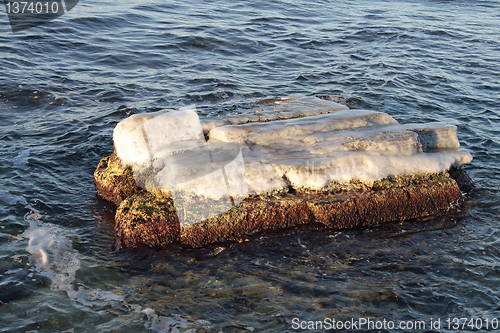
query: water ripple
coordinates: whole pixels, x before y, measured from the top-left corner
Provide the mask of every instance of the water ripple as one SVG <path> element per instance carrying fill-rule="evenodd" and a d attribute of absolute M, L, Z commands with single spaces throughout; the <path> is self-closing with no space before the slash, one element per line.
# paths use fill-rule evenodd
<path fill-rule="evenodd" d="M 194 1 L 140 2 L 110 0 L 81 2 L 71 12 L 43 26 L 14 34 L 8 32 L 7 20 L 0 28 L 0 52 L 4 61 L 0 85 L 0 172 L 2 183 L 0 199 L 0 302 L 0 317 L 6 329 L 39 332 L 86 330 L 94 323 L 99 330 L 136 331 L 144 328 L 144 315 L 150 330 L 182 329 L 183 321 L 213 332 L 289 331 L 292 318 L 321 320 L 328 317 L 347 320 L 364 316 L 400 320 L 469 316 L 500 317 L 498 282 L 500 270 L 500 234 L 498 209 L 500 200 L 499 132 L 500 111 L 498 1 L 419 1 L 408 3 L 377 1 L 302 1 L 198 2 Z M 112 131 L 117 122 L 132 114 L 196 104 L 201 116 L 246 112 L 252 102 L 296 93 L 315 94 L 347 103 L 349 107 L 387 112 L 401 122 L 443 121 L 456 125 L 461 144 L 472 152 L 474 160 L 466 169 L 478 185 L 461 211 L 442 216 L 351 231 L 294 230 L 271 235 L 254 235 L 249 242 L 191 250 L 174 246 L 164 251 L 114 251 L 113 206 L 96 196 L 92 175 L 99 159 L 112 152 Z M 64 230 L 82 267 L 74 274 L 73 293 L 83 289 L 124 298 L 96 303 L 97 311 L 88 311 L 62 293 L 51 292 L 47 277 L 31 269 L 27 241 L 18 237 L 30 227 L 23 217 L 34 208 L 59 230 Z M 127 305 L 136 305 L 144 310 L 140 315 Z"/>

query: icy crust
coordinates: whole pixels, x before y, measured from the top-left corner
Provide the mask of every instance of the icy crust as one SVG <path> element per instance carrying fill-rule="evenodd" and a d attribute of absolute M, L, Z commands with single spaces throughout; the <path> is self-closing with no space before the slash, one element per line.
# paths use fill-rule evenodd
<path fill-rule="evenodd" d="M 156 176 L 156 189 L 164 189 L 168 188 L 171 192 L 176 192 L 194 196 L 196 195 L 209 196 L 218 200 L 224 198 L 229 201 L 228 192 L 234 198 L 239 196 L 243 200 L 247 193 L 247 185 L 245 179 L 245 167 L 242 153 L 239 145 L 208 143 L 206 146 L 196 149 L 191 150 L 183 154 L 179 154 L 168 156 L 161 160 L 156 162 L 161 170 Z M 232 207 L 230 201 L 228 206 Z"/>
<path fill-rule="evenodd" d="M 244 114 L 232 115 L 223 118 L 201 119 L 204 132 L 207 133 L 214 128 L 227 125 L 236 125 L 248 123 L 265 122 L 305 117 L 336 112 L 349 109 L 347 106 L 331 101 L 325 100 L 312 96 L 291 95 L 293 96 L 282 97 L 280 100 L 270 102 L 269 105 L 259 105 Z"/>
<path fill-rule="evenodd" d="M 246 179 L 250 193 L 259 194 L 287 190 L 290 186 L 297 190 L 316 190 L 320 191 L 338 184 L 346 184 L 353 181 L 360 182 L 370 186 L 376 181 L 391 176 L 415 175 L 446 172 L 453 166 L 460 166 L 471 161 L 472 157 L 467 151 L 460 149 L 455 126 L 442 123 L 418 124 L 400 124 L 387 114 L 363 110 L 349 110 L 325 115 L 265 123 L 225 126 L 212 129 L 209 134 L 210 141 L 236 142 L 242 145 L 246 169 Z"/>
<path fill-rule="evenodd" d="M 347 110 L 334 113 L 294 119 L 274 121 L 263 123 L 253 123 L 236 126 L 225 126 L 212 129 L 209 134 L 210 141 L 235 142 L 241 143 L 262 144 L 266 144 L 273 140 L 277 140 L 290 138 L 294 138 L 305 135 L 311 135 L 315 133 L 329 132 L 364 127 L 369 127 L 375 124 L 383 125 L 394 124 L 398 122 L 388 115 L 383 113 L 370 111 Z"/>
<path fill-rule="evenodd" d="M 153 113 L 132 115 L 119 123 L 115 128 L 113 134 L 113 138 L 115 150 L 121 161 L 123 168 L 135 164 L 144 164 L 161 157 L 195 148 L 201 145 L 205 142 L 202 128 L 194 106 L 189 106 L 179 110 L 163 110 Z"/>
<path fill-rule="evenodd" d="M 150 190 L 158 190 L 173 198 L 177 205 L 183 205 L 178 199 L 200 196 L 223 202 L 222 211 L 238 204 L 248 194 L 260 195 L 286 191 L 292 188 L 296 190 L 322 190 L 333 187 L 337 184 L 360 183 L 370 186 L 376 181 L 391 176 L 415 175 L 446 172 L 453 166 L 458 167 L 473 160 L 471 155 L 460 147 L 455 126 L 442 123 L 416 124 L 400 124 L 392 117 L 384 113 L 366 110 L 350 110 L 336 103 L 312 97 L 292 97 L 274 103 L 272 107 L 244 115 L 235 116 L 204 123 L 203 128 L 193 106 L 176 111 L 170 110 L 155 113 L 131 116 L 118 124 L 113 135 L 116 152 L 123 166 L 132 166 L 135 181 L 140 186 Z M 211 129 L 207 134 L 203 131 L 207 129 L 208 123 Z"/>

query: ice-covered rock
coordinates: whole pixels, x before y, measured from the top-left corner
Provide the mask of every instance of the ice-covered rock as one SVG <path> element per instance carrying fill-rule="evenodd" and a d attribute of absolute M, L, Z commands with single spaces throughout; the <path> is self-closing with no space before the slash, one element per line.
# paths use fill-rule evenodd
<path fill-rule="evenodd" d="M 400 124 L 390 116 L 379 112 L 360 110 L 347 110 L 333 113 L 295 119 L 238 125 L 228 125 L 212 129 L 209 133 L 210 141 L 236 142 L 245 146 L 244 155 L 247 171 L 246 180 L 250 189 L 255 193 L 278 191 L 290 185 L 295 188 L 304 188 L 312 190 L 320 190 L 334 183 L 347 183 L 354 180 L 370 184 L 391 175 L 413 175 L 445 172 L 453 166 L 460 166 L 471 161 L 472 157 L 466 150 L 460 149 L 455 126 L 442 123 L 416 124 Z"/>
<path fill-rule="evenodd" d="M 208 145 L 205 141 L 202 126 L 194 109 L 189 108 L 132 116 L 119 123 L 114 132 L 115 149 L 123 165 L 149 164 L 155 166 L 155 173 L 150 175 L 149 189 L 159 189 L 171 194 L 204 196 L 213 199 L 231 202 L 233 195 L 260 194 L 283 191 L 291 186 L 295 189 L 322 190 L 334 184 L 356 181 L 369 184 L 386 177 L 445 172 L 454 166 L 458 167 L 471 161 L 471 155 L 460 147 L 455 126 L 437 122 L 424 124 L 400 124 L 388 114 L 365 110 L 350 110 L 336 103 L 313 97 L 299 97 L 295 96 L 278 101 L 271 107 L 209 123 Z M 226 173 L 225 166 L 235 162 L 236 156 L 241 156 L 242 164 Z"/>
<path fill-rule="evenodd" d="M 97 190 L 101 196 L 116 203 L 115 234 L 118 247 L 134 247 L 144 245 L 161 248 L 175 242 L 194 247 L 229 241 L 240 241 L 253 233 L 320 223 L 329 228 L 350 228 L 411 219 L 448 211 L 462 203 L 463 193 L 470 190 L 473 184 L 464 171 L 456 168 L 471 161 L 471 155 L 460 147 L 455 126 L 442 123 L 400 124 L 388 114 L 365 110 L 350 110 L 344 106 L 312 97 L 294 96 L 277 101 L 266 101 L 255 108 L 231 116 L 199 120 L 194 107 L 132 116 L 119 123 L 114 132 L 115 153 L 101 160 L 94 174 Z"/>
<path fill-rule="evenodd" d="M 275 140 L 293 138 L 320 133 L 351 129 L 356 128 L 370 127 L 374 125 L 380 125 L 397 124 L 397 121 L 388 115 L 380 112 L 351 110 L 337 112 L 332 114 L 325 114 L 308 117 L 299 118 L 260 123 L 250 123 L 241 125 L 216 127 L 209 132 L 209 137 L 211 141 L 235 142 L 266 145 Z"/>

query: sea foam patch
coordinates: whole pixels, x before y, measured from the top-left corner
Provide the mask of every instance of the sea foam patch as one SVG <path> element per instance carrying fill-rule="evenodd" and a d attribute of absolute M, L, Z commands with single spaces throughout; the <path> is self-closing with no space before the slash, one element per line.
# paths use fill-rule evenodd
<path fill-rule="evenodd" d="M 84 306 L 84 313 L 95 313 L 101 316 L 109 312 L 115 319 L 116 309 L 129 311 L 122 314 L 123 320 L 131 323 L 139 320 L 135 318 L 147 318 L 142 325 L 147 329 L 154 332 L 195 332 L 197 328 L 206 328 L 210 325 L 208 321 L 202 324 L 187 316 L 176 315 L 168 316 L 158 315 L 154 309 L 129 302 L 124 295 L 110 291 L 102 290 L 98 288 L 94 289 L 81 286 L 75 289 L 76 272 L 82 268 L 79 252 L 74 249 L 72 242 L 63 228 L 51 223 L 44 222 L 41 214 L 29 206 L 30 211 L 24 216 L 24 220 L 29 223 L 28 228 L 16 238 L 17 242 L 23 239 L 28 239 L 26 250 L 30 255 L 30 262 L 33 270 L 51 280 L 51 290 L 55 292 L 64 292 L 72 300 Z M 92 306 L 101 309 L 105 303 L 111 310 L 104 310 L 92 311 Z"/>

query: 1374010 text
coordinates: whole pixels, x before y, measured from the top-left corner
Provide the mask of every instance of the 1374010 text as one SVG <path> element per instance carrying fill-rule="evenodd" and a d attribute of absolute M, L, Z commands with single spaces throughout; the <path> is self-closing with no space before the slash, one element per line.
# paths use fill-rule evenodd
<path fill-rule="evenodd" d="M 8 14 L 38 14 L 59 13 L 59 5 L 57 1 L 41 2 L 26 1 L 17 2 L 11 1 L 13 2 L 6 2 L 5 5 Z"/>
<path fill-rule="evenodd" d="M 496 330 L 500 328 L 499 318 L 471 317 L 454 318 L 450 317 L 445 319 L 439 318 L 427 320 L 417 320 L 401 321 L 389 320 L 381 318 L 363 318 L 342 320 L 331 318 L 325 318 L 321 320 L 303 320 L 296 318 L 292 318 L 292 330 L 373 330 L 377 329 L 380 330 L 384 329 L 397 330 L 414 330 L 419 331 L 428 329 L 445 330 Z"/>

